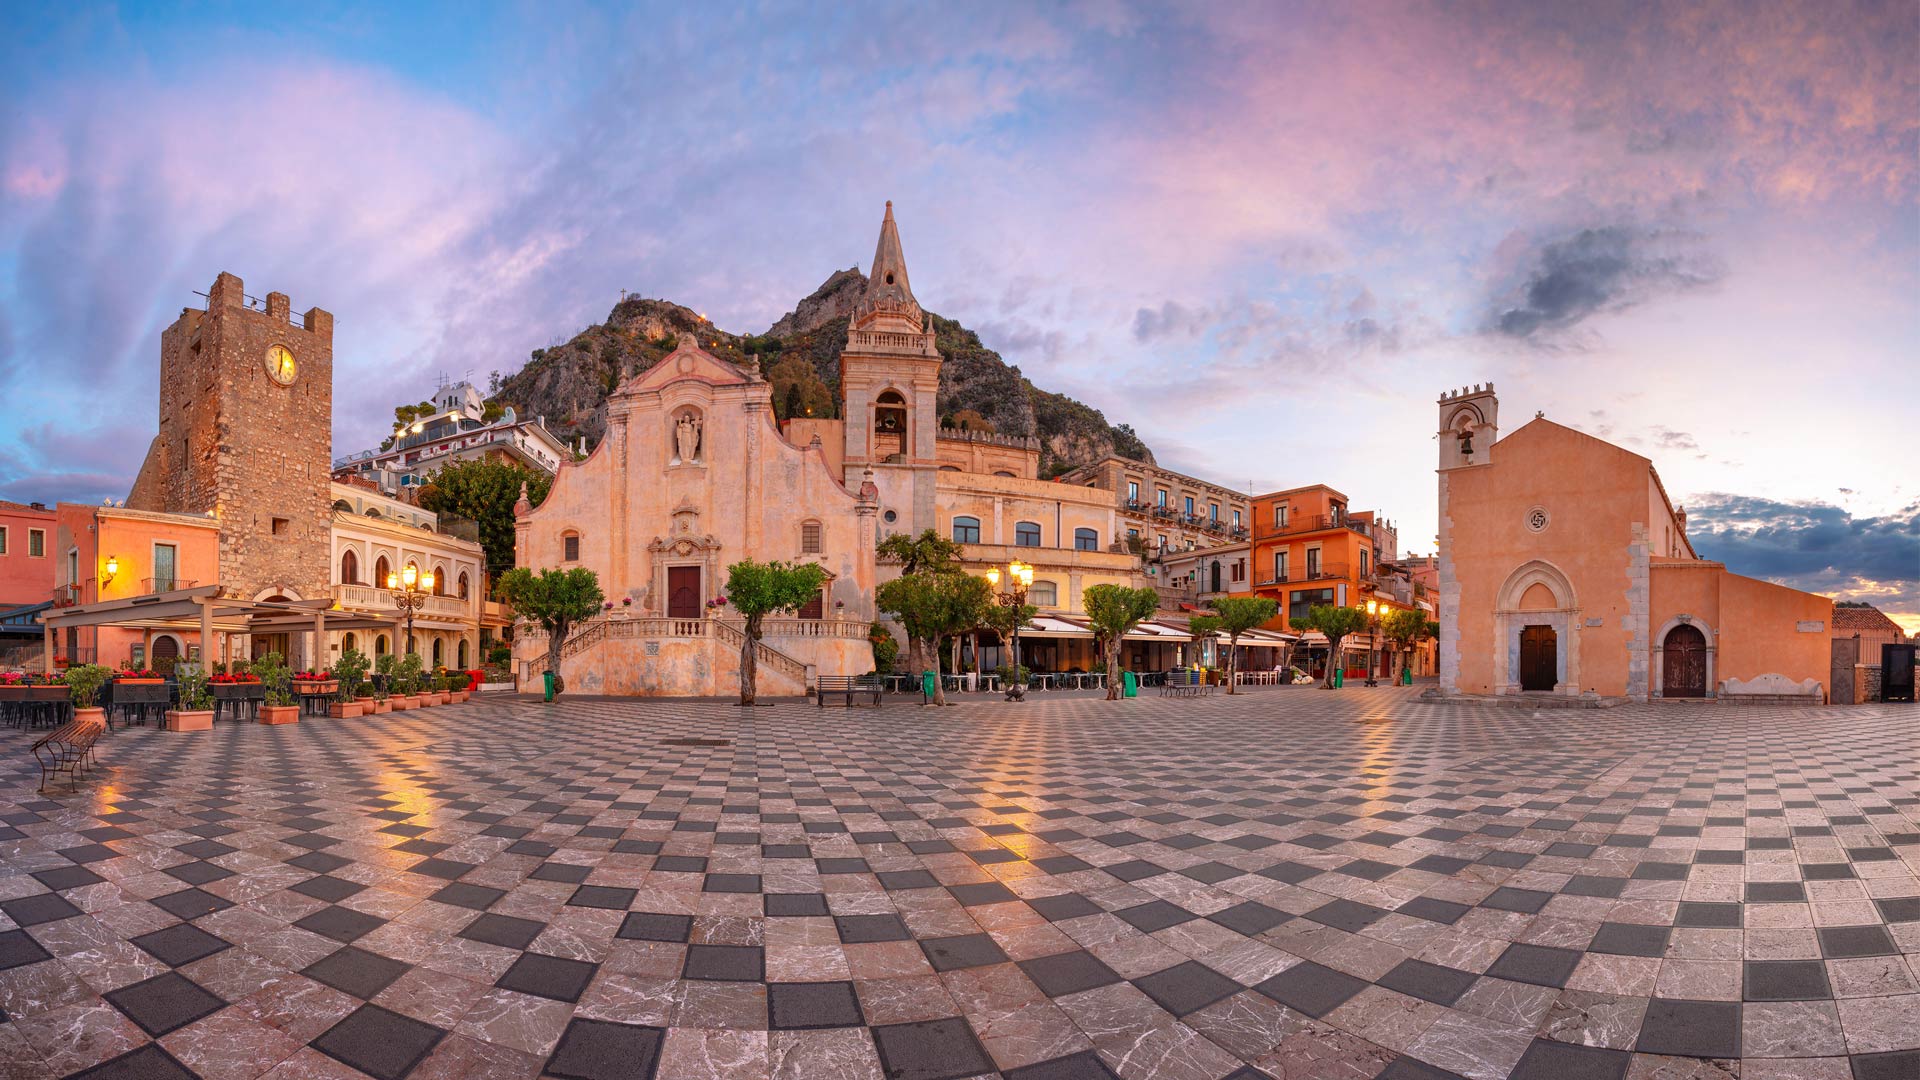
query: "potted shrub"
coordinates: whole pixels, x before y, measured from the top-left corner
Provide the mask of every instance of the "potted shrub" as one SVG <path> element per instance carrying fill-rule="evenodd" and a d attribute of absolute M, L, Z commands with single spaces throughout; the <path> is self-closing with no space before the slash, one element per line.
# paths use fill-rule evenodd
<path fill-rule="evenodd" d="M 417 653 L 410 653 L 400 658 L 397 675 L 399 682 L 397 693 L 405 696 L 410 708 L 427 706 L 437 703 L 428 699 L 422 692 L 425 686 L 425 679 L 422 660 Z"/>
<path fill-rule="evenodd" d="M 110 669 L 100 665 L 91 664 L 69 665 L 63 679 L 74 707 L 74 719 L 79 720 L 89 719 L 104 724 L 104 710 L 97 705 L 100 693 L 111 675 Z"/>
<path fill-rule="evenodd" d="M 444 668 L 435 675 L 433 682 L 433 687 L 438 704 L 452 704 L 452 694 L 453 680 Z"/>
<path fill-rule="evenodd" d="M 269 652 L 252 662 L 252 673 L 261 685 L 264 695 L 264 703 L 259 711 L 258 723 L 265 725 L 278 725 L 298 723 L 299 709 L 295 703 L 291 686 L 291 674 L 279 652 Z"/>
<path fill-rule="evenodd" d="M 375 714 L 384 714 L 392 711 L 393 707 L 389 694 L 377 684 L 367 683 L 364 688 L 369 689 L 371 694 L 368 712 Z"/>
<path fill-rule="evenodd" d="M 347 648 L 333 666 L 333 674 L 336 684 L 336 699 L 329 709 L 329 715 L 336 718 L 351 718 L 363 715 L 364 710 L 357 698 L 359 688 L 368 668 L 367 658 L 355 649 Z"/>
<path fill-rule="evenodd" d="M 361 715 L 372 715 L 375 711 L 373 707 L 375 700 L 375 688 L 373 684 L 363 680 L 355 687 L 354 701 L 361 706 Z"/>
<path fill-rule="evenodd" d="M 176 675 L 179 688 L 179 708 L 165 712 L 164 729 L 170 731 L 193 731 L 210 730 L 213 725 L 214 697 L 209 675 L 199 667 L 183 665 L 176 668 Z"/>

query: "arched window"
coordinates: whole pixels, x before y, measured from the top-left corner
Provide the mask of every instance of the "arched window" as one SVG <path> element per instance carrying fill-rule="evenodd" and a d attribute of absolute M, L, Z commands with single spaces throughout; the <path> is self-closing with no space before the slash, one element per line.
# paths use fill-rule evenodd
<path fill-rule="evenodd" d="M 389 654 L 389 643 L 386 635 L 382 634 L 376 637 L 375 646 L 375 656 L 383 656 Z"/>
<path fill-rule="evenodd" d="M 354 650 L 357 644 L 357 638 L 355 634 L 351 632 L 344 633 L 342 647 L 343 651 Z"/>
<path fill-rule="evenodd" d="M 376 519 L 381 518 L 381 514 L 377 508 L 370 508 L 365 511 L 365 516 Z"/>
<path fill-rule="evenodd" d="M 447 578 L 447 573 L 444 565 L 434 567 L 434 580 L 432 590 L 433 595 L 442 596 L 446 594 Z"/>
<path fill-rule="evenodd" d="M 562 538 L 563 544 L 563 561 L 570 562 L 578 562 L 580 555 L 580 537 L 578 533 L 570 531 L 563 534 Z"/>
<path fill-rule="evenodd" d="M 463 571 L 459 574 L 458 583 L 458 597 L 463 600 L 469 599 L 470 590 L 470 580 L 467 572 Z"/>
<path fill-rule="evenodd" d="M 977 518 L 969 516 L 958 516 L 953 519 L 952 528 L 952 538 L 955 542 L 964 543 L 980 543 L 980 523 Z"/>
<path fill-rule="evenodd" d="M 459 641 L 457 649 L 458 667 L 463 671 L 467 669 L 469 665 L 468 656 L 469 646 L 467 640 L 463 638 Z"/>
<path fill-rule="evenodd" d="M 336 511 L 352 512 L 352 505 L 345 499 L 334 500 L 331 508 Z"/>
<path fill-rule="evenodd" d="M 1017 546 L 1039 547 L 1041 543 L 1041 528 L 1038 523 L 1022 521 L 1015 525 L 1015 541 Z"/>
<path fill-rule="evenodd" d="M 439 638 L 435 638 L 432 643 L 432 665 L 436 668 L 440 667 L 443 663 L 443 643 Z"/>
<path fill-rule="evenodd" d="M 1097 533 L 1094 529 L 1086 528 L 1075 528 L 1074 533 L 1074 546 L 1076 550 L 1087 551 L 1097 551 L 1099 547 Z"/>
<path fill-rule="evenodd" d="M 343 552 L 340 562 L 340 584 L 358 584 L 358 562 L 356 553 L 352 549 L 348 549 Z"/>
<path fill-rule="evenodd" d="M 386 588 L 390 569 L 389 562 L 385 556 L 380 556 L 376 558 L 374 578 L 371 584 L 379 588 Z"/>
<path fill-rule="evenodd" d="M 1050 581 L 1034 581 L 1028 592 L 1027 602 L 1032 605 L 1044 608 L 1053 608 L 1058 606 L 1057 585 Z"/>

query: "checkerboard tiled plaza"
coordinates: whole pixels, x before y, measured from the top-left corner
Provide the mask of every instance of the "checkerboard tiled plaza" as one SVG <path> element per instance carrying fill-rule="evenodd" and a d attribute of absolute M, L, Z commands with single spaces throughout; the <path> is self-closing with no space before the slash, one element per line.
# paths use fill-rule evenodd
<path fill-rule="evenodd" d="M 384 718 L 169 734 L 134 728 L 102 742 L 103 769 L 76 795 L 39 796 L 23 733 L 0 732 L 0 1067 L 4 1077 L 627 1077 L 1214 1080 L 1218 1078 L 1883 1078 L 1920 1076 L 1920 713 L 1898 706 L 1834 709 L 1651 707 L 1543 712 L 1417 703 L 1408 690 L 1271 688 L 1236 698 L 1110 703 L 1078 698 L 879 711 L 576 700 L 550 707 L 510 698 Z"/>

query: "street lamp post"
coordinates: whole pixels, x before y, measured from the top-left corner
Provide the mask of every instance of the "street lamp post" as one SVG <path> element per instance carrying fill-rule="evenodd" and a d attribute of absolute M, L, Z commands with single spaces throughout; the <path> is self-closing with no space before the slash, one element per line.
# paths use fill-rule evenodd
<path fill-rule="evenodd" d="M 411 562 L 398 574 L 389 572 L 385 584 L 397 606 L 405 614 L 406 630 L 406 654 L 415 653 L 413 625 L 415 615 L 424 605 L 434 586 L 434 574 L 430 571 L 422 573 Z"/>
<path fill-rule="evenodd" d="M 1034 568 L 1016 559 L 1010 562 L 1004 574 L 1009 589 L 998 593 L 998 601 L 1003 606 L 1011 608 L 1016 616 L 1024 604 L 1033 580 Z M 1010 645 L 1012 657 L 1012 672 L 1005 697 L 1010 701 L 1024 700 L 1025 684 L 1020 678 L 1021 662 L 1019 639 L 1021 619 L 1011 618 Z M 992 586 L 998 591 L 1003 575 L 999 567 L 987 569 L 985 576 Z"/>
<path fill-rule="evenodd" d="M 1370 622 L 1369 662 L 1368 675 L 1364 686 L 1373 687 L 1378 686 L 1376 674 L 1381 618 L 1386 609 L 1386 605 L 1380 603 L 1375 599 L 1368 599 L 1366 607 Z"/>

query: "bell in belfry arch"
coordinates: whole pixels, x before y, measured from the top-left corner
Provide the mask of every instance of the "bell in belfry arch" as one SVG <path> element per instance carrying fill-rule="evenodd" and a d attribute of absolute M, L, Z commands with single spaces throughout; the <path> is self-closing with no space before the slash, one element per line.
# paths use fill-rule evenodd
<path fill-rule="evenodd" d="M 1472 428 L 1463 428 L 1459 435 L 1460 452 L 1464 455 L 1473 455 L 1472 434 Z"/>

